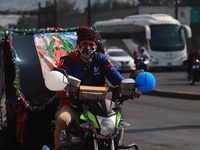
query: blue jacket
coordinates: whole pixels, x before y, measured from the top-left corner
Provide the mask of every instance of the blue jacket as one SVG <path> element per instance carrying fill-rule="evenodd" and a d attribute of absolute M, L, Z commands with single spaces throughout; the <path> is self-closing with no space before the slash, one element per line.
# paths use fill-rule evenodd
<path fill-rule="evenodd" d="M 116 69 L 110 61 L 104 54 L 97 52 L 94 53 L 94 57 L 90 63 L 85 63 L 76 55 L 78 55 L 77 50 L 73 50 L 69 55 L 61 57 L 60 60 L 58 67 L 66 70 L 67 74 L 75 77 L 81 80 L 81 85 L 100 86 L 104 86 L 105 84 L 105 77 L 109 80 L 112 85 L 120 85 L 121 81 L 124 79 Z"/>

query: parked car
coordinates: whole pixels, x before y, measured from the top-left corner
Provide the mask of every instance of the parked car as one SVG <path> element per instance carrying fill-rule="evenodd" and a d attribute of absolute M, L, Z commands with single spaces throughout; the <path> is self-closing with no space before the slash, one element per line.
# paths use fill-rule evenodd
<path fill-rule="evenodd" d="M 135 70 L 136 68 L 134 61 L 134 60 L 125 50 L 117 48 L 108 48 L 106 53 L 109 58 L 118 71 L 128 71 Z"/>

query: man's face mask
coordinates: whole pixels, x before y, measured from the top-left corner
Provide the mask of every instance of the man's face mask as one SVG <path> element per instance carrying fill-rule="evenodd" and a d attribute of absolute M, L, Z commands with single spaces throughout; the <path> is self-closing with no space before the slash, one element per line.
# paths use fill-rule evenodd
<path fill-rule="evenodd" d="M 92 56 L 93 54 L 96 50 L 96 48 L 87 48 L 83 47 L 82 49 L 82 47 L 78 47 L 79 55 L 81 59 L 85 62 L 89 62 L 92 61 L 92 57 L 94 56 Z"/>
<path fill-rule="evenodd" d="M 78 50 L 80 58 L 85 62 L 89 62 L 92 61 L 93 54 L 96 50 L 96 44 L 94 42 L 90 41 L 86 41 L 88 40 L 84 41 L 81 41 L 78 46 Z"/>

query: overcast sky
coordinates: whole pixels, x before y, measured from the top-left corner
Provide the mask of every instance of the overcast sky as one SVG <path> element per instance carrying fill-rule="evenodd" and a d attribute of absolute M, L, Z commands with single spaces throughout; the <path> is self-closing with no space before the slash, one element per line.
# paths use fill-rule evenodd
<path fill-rule="evenodd" d="M 19 10 L 26 10 L 36 8 L 38 8 L 38 3 L 40 2 L 44 7 L 47 0 L 5 0 L 0 0 L 0 10 L 5 10 L 9 9 L 16 10 L 14 9 Z M 76 2 L 76 6 L 82 8 L 86 7 L 87 5 L 88 0 L 71 0 L 69 1 Z M 92 3 L 96 0 L 91 0 L 91 4 Z M 105 0 L 101 0 L 99 1 L 105 2 Z M 53 0 L 48 0 L 49 1 L 53 2 Z"/>

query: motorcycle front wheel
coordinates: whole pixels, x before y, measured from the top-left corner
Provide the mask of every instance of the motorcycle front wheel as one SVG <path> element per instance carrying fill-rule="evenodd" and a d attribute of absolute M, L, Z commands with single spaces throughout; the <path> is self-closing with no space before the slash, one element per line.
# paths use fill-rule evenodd
<path fill-rule="evenodd" d="M 124 131 L 124 127 L 123 129 L 122 127 L 118 135 L 114 140 L 115 147 L 117 147 L 121 145 L 123 144 Z M 115 150 L 119 150 L 120 149 L 116 148 Z"/>

